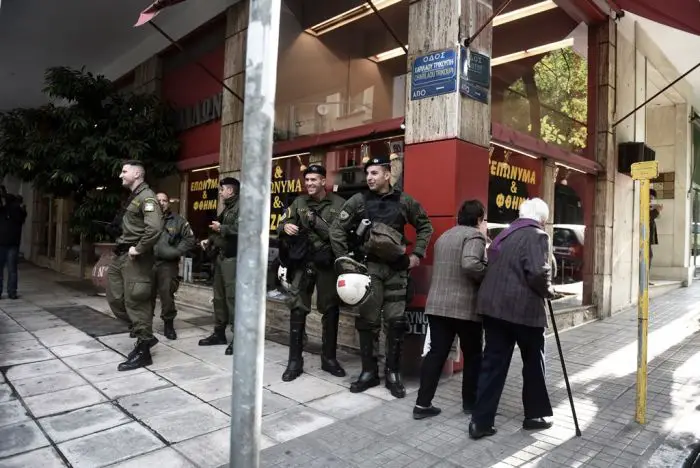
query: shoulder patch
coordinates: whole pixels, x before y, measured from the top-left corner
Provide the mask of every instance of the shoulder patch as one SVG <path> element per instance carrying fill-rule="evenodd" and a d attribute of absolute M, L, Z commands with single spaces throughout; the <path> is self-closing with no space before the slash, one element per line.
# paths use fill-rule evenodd
<path fill-rule="evenodd" d="M 149 200 L 148 200 L 144 202 L 144 211 L 147 212 L 151 212 L 155 211 L 155 204 L 153 201 Z"/>
<path fill-rule="evenodd" d="M 350 216 L 348 212 L 344 210 L 342 210 L 339 215 L 339 218 L 344 221 L 348 219 Z"/>

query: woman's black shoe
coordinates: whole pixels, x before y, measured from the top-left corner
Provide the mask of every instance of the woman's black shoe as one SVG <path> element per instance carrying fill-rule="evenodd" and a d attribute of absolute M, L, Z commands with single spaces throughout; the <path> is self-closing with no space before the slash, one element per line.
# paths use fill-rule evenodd
<path fill-rule="evenodd" d="M 413 419 L 419 420 L 439 415 L 441 413 L 441 409 L 433 406 L 426 408 L 422 408 L 414 405 L 413 414 Z"/>

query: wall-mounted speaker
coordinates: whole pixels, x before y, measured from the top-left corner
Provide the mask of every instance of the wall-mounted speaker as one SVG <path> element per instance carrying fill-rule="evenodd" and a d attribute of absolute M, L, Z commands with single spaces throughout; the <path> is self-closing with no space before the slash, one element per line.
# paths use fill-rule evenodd
<path fill-rule="evenodd" d="M 631 174 L 631 165 L 638 162 L 652 161 L 655 160 L 655 151 L 642 142 L 627 142 L 618 144 L 618 172 L 626 174 Z"/>

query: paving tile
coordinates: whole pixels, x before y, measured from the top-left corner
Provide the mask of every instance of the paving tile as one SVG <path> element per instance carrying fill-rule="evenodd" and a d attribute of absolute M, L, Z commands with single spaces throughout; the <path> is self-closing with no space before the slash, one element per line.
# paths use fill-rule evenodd
<path fill-rule="evenodd" d="M 123 362 L 125 358 L 120 354 L 110 350 L 106 350 L 104 351 L 98 351 L 87 354 L 83 354 L 65 358 L 63 360 L 67 365 L 74 369 L 78 369 L 100 365 Z"/>
<path fill-rule="evenodd" d="M 122 372 L 124 377 L 112 379 L 94 384 L 99 390 L 109 397 L 113 399 L 119 398 L 127 395 L 131 395 L 167 387 L 173 385 L 165 380 L 150 372 L 141 373 L 134 375 L 130 372 Z"/>
<path fill-rule="evenodd" d="M 337 419 L 344 419 L 371 410 L 385 402 L 380 399 L 359 393 L 340 392 L 308 403 L 307 406 L 329 415 Z"/>
<path fill-rule="evenodd" d="M 74 327 L 55 327 L 49 329 L 36 331 L 35 334 L 41 343 L 48 347 L 53 347 L 67 344 L 71 344 L 89 340 L 91 337 L 75 328 L 74 331 L 62 331 L 66 328 L 72 328 Z"/>
<path fill-rule="evenodd" d="M 85 385 L 45 394 L 29 397 L 24 400 L 27 405 L 34 416 L 38 418 L 96 404 L 107 400 L 106 398 L 91 386 Z"/>
<path fill-rule="evenodd" d="M 42 433 L 38 426 L 32 421 L 25 421 L 10 425 L 0 427 L 0 458 L 7 457 L 21 453 L 31 451 L 43 447 L 48 446 L 49 442 Z"/>
<path fill-rule="evenodd" d="M 224 428 L 211 433 L 193 438 L 186 441 L 174 444 L 172 447 L 194 463 L 196 467 L 205 468 L 216 468 L 229 464 L 230 448 L 230 428 Z"/>
<path fill-rule="evenodd" d="M 116 463 L 163 447 L 163 443 L 145 428 L 137 423 L 131 423 L 63 443 L 57 446 L 70 462 L 74 468 L 92 468 Z"/>
<path fill-rule="evenodd" d="M 12 390 L 10 386 L 6 384 L 0 384 L 0 402 L 4 402 L 7 401 L 12 400 L 15 398 L 12 393 Z"/>
<path fill-rule="evenodd" d="M 24 407 L 19 400 L 12 400 L 0 403 L 0 426 L 6 426 L 31 419 Z"/>
<path fill-rule="evenodd" d="M 127 396 L 118 400 L 119 405 L 126 411 L 139 419 L 150 418 L 189 407 L 193 407 L 203 403 L 201 400 L 176 387 L 171 387 L 163 389 Z"/>
<path fill-rule="evenodd" d="M 44 448 L 19 455 L 14 456 L 0 461 L 0 465 L 4 468 L 62 468 L 67 467 L 53 448 Z"/>
<path fill-rule="evenodd" d="M 209 365 L 197 360 L 197 362 L 171 367 L 161 370 L 156 370 L 156 373 L 166 379 L 169 380 L 177 385 L 187 382 L 213 377 L 227 375 L 225 371 L 217 367 Z M 154 370 L 152 367 L 148 367 L 152 370 Z"/>
<path fill-rule="evenodd" d="M 61 361 L 57 359 L 53 359 L 29 364 L 16 365 L 7 371 L 6 376 L 12 382 L 19 380 L 51 374 L 70 372 L 71 370 Z"/>
<path fill-rule="evenodd" d="M 201 361 L 187 354 L 172 348 L 164 346 L 154 348 L 152 355 L 153 359 L 153 364 L 148 368 L 153 371 L 163 370 L 171 368 L 190 364 L 193 365 L 201 364 Z"/>
<path fill-rule="evenodd" d="M 62 358 L 67 357 L 98 352 L 106 349 L 106 347 L 97 340 L 91 339 L 91 340 L 51 347 L 50 350 L 57 356 Z"/>
<path fill-rule="evenodd" d="M 44 361 L 55 358 L 47 349 L 37 349 L 34 350 L 11 352 L 0 354 L 0 367 L 12 366 L 40 361 Z"/>
<path fill-rule="evenodd" d="M 117 364 L 112 363 L 78 369 L 77 372 L 88 381 L 96 385 L 98 383 L 114 379 L 122 378 L 125 376 L 125 372 L 118 371 Z M 128 376 L 133 376 L 148 372 L 147 368 L 141 368 L 127 372 Z"/>
<path fill-rule="evenodd" d="M 4 333 L 0 334 L 0 340 L 4 343 L 17 343 L 29 340 L 35 340 L 35 337 L 31 333 L 27 332 L 14 332 L 12 333 Z"/>
<path fill-rule="evenodd" d="M 0 354 L 22 352 L 38 350 L 43 350 L 47 348 L 38 341 L 36 340 L 28 340 L 17 342 L 6 342 L 2 341 L 2 335 L 0 335 Z"/>
<path fill-rule="evenodd" d="M 230 425 L 230 417 L 224 413 L 205 403 L 194 406 L 190 406 L 183 409 L 170 412 L 153 417 L 144 419 L 143 423 L 149 426 L 169 442 L 178 442 L 215 431 Z"/>
<path fill-rule="evenodd" d="M 309 375 L 303 375 L 291 382 L 284 382 L 267 387 L 273 392 L 299 402 L 304 403 L 319 399 L 335 393 L 344 392 L 349 392 L 346 388 Z"/>
<path fill-rule="evenodd" d="M 183 383 L 181 387 L 205 401 L 212 401 L 231 395 L 232 391 L 232 377 L 229 375 L 223 375 L 214 377 Z"/>
<path fill-rule="evenodd" d="M 280 442 L 284 442 L 301 436 L 334 423 L 335 419 L 321 413 L 312 409 L 300 406 L 278 413 L 264 417 L 262 423 L 262 432 L 273 440 Z"/>
<path fill-rule="evenodd" d="M 134 421 L 117 407 L 110 403 L 105 403 L 75 410 L 55 416 L 47 417 L 40 419 L 39 422 L 49 436 L 53 441 L 58 443 L 88 435 L 100 431 Z"/>
<path fill-rule="evenodd" d="M 60 373 L 41 375 L 37 377 L 18 380 L 13 382 L 16 391 L 21 397 L 25 398 L 33 396 L 80 386 L 87 385 L 87 382 L 77 374 L 73 372 L 64 372 Z"/>
<path fill-rule="evenodd" d="M 197 467 L 171 447 L 156 450 L 145 455 L 139 456 L 117 464 L 110 465 L 110 468 L 139 468 L 160 466 L 166 468 L 195 468 Z"/>

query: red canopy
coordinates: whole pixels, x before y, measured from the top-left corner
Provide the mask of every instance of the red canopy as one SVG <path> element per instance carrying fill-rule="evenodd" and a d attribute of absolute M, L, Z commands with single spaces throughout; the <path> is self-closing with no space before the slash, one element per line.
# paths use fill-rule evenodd
<path fill-rule="evenodd" d="M 700 36 L 700 0 L 614 0 L 617 5 L 622 9 L 662 24 Z"/>

